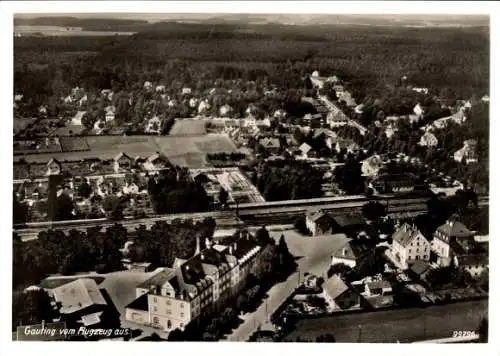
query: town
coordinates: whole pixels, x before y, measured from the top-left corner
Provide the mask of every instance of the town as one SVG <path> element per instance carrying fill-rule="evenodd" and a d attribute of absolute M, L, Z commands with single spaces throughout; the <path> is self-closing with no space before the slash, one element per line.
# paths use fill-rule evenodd
<path fill-rule="evenodd" d="M 449 59 L 450 72 L 436 59 L 411 59 L 397 53 L 407 65 L 383 68 L 384 74 L 372 75 L 366 62 L 357 54 L 358 64 L 328 59 L 329 42 L 312 32 L 269 26 L 259 32 L 240 32 L 232 26 L 167 22 L 154 25 L 116 20 L 115 29 L 144 28 L 131 35 L 85 37 L 73 42 L 70 36 L 23 33 L 22 26 L 33 26 L 29 19 L 19 19 L 15 39 L 13 175 L 13 340 L 91 340 L 329 342 L 487 342 L 489 279 L 489 95 L 484 33 L 474 28 L 462 35 L 476 45 L 461 63 Z M 419 32 L 421 46 L 439 47 L 455 35 L 448 27 L 433 34 Z M 402 35 L 380 28 L 382 47 L 416 34 L 404 28 Z M 80 27 L 100 31 L 94 22 L 75 19 L 62 21 L 68 32 Z M 238 44 L 231 51 L 214 53 L 200 38 L 209 42 Z M 294 42 L 306 43 L 309 47 L 286 61 Z M 346 41 L 355 41 L 362 28 L 346 28 Z M 167 42 L 178 56 L 162 59 Z M 473 72 L 456 80 L 452 73 Z M 73 49 L 85 54 L 72 58 Z M 178 29 L 179 35 L 170 34 L 167 29 Z M 38 60 L 31 54 L 40 51 Z"/>

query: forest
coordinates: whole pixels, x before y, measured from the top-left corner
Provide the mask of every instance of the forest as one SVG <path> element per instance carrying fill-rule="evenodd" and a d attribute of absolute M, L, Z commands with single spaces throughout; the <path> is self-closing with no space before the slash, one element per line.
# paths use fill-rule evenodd
<path fill-rule="evenodd" d="M 132 90 L 146 81 L 161 82 L 169 88 L 190 87 L 198 91 L 211 87 L 217 79 L 223 87 L 235 86 L 234 80 L 254 81 L 258 88 L 275 85 L 282 90 L 305 90 L 304 78 L 315 69 L 326 75 L 336 74 L 343 80 L 358 102 L 363 102 L 367 96 L 378 97 L 390 87 L 395 86 L 404 74 L 413 85 L 427 87 L 435 94 L 468 98 L 474 94 L 481 95 L 489 91 L 489 40 L 487 28 L 450 29 L 446 28 L 401 28 L 395 31 L 391 28 L 375 27 L 367 31 L 365 26 L 312 26 L 302 27 L 267 25 L 245 25 L 244 29 L 231 25 L 212 25 L 160 23 L 157 30 L 141 32 L 131 36 L 94 38 L 78 37 L 23 37 L 14 39 L 15 75 L 15 92 L 21 92 L 35 104 L 46 102 L 75 86 L 82 86 L 91 93 L 108 87 L 116 92 Z"/>

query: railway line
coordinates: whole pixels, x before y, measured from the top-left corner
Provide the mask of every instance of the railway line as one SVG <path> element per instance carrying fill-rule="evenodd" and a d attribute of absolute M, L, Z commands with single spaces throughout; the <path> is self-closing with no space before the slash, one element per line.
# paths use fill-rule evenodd
<path fill-rule="evenodd" d="M 131 217 L 116 222 L 105 218 L 97 219 L 51 222 L 43 222 L 29 223 L 19 226 L 14 226 L 14 230 L 23 241 L 29 241 L 37 238 L 39 232 L 48 229 L 57 229 L 67 232 L 73 229 L 82 230 L 97 226 L 105 228 L 118 223 L 130 230 L 143 225 L 149 227 L 158 221 L 172 221 L 178 219 L 182 220 L 191 219 L 195 221 L 201 221 L 206 218 L 214 218 L 218 228 L 233 228 L 244 224 L 252 226 L 281 223 L 292 223 L 300 216 L 311 210 L 319 210 L 345 212 L 360 210 L 365 203 L 372 201 L 376 201 L 386 206 L 388 213 L 395 216 L 399 214 L 414 215 L 425 213 L 427 209 L 426 202 L 430 199 L 430 195 L 415 195 L 409 196 L 391 195 L 368 197 L 359 195 L 355 196 L 334 197 L 300 200 L 254 203 L 231 205 L 224 211 L 164 215 L 141 219 L 135 219 Z M 488 205 L 488 197 L 481 197 L 478 205 Z"/>

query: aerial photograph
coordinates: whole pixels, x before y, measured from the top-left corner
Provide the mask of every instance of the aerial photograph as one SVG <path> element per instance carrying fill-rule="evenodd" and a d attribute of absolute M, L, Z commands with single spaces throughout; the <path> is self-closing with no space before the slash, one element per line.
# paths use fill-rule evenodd
<path fill-rule="evenodd" d="M 74 13 L 14 13 L 13 36 L 12 321 L 12 341 L 196 341 L 314 343 L 488 343 L 489 259 L 490 15 L 176 13 Z"/>

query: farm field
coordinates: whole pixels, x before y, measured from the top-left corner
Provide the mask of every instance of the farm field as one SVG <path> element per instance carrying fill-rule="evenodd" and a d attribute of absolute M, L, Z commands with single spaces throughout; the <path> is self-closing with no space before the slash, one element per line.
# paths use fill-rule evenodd
<path fill-rule="evenodd" d="M 98 136 L 86 137 L 90 151 L 53 153 L 45 154 L 32 154 L 23 156 L 28 163 L 34 162 L 43 163 L 48 162 L 51 158 L 55 158 L 61 161 L 75 161 L 92 158 L 111 159 L 115 157 L 120 151 L 128 154 L 132 157 L 140 156 L 147 157 L 157 152 L 162 153 L 170 159 L 173 164 L 195 168 L 203 167 L 207 165 L 205 158 L 207 153 L 229 152 L 235 152 L 236 148 L 230 139 L 224 135 L 211 135 L 180 137 L 158 136 Z"/>

